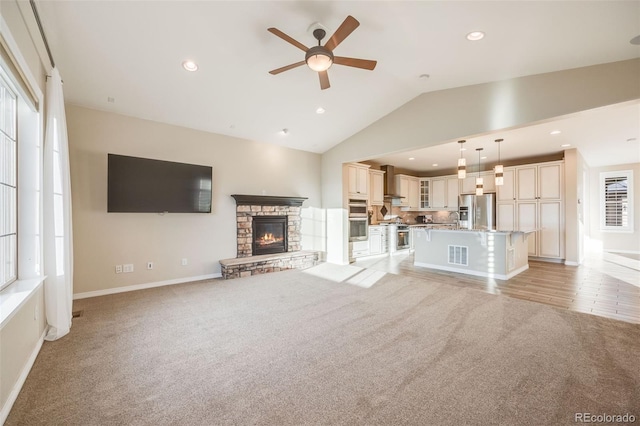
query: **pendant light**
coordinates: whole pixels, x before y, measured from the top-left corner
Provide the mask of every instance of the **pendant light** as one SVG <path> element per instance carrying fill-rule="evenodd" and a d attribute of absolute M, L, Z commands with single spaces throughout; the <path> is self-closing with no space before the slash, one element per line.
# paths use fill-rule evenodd
<path fill-rule="evenodd" d="M 480 159 L 482 148 L 476 148 L 476 151 L 478 151 L 478 159 L 479 157 L 478 164 L 478 176 L 476 179 L 476 195 L 483 195 L 483 179 L 480 175 L 480 163 L 481 159 Z"/>
<path fill-rule="evenodd" d="M 460 145 L 460 157 L 458 160 L 458 179 L 462 179 L 466 178 L 466 160 L 463 156 L 463 150 L 464 152 L 463 144 L 467 141 L 465 140 L 459 140 L 458 142 Z"/>
<path fill-rule="evenodd" d="M 495 167 L 494 169 L 495 179 L 495 184 L 496 186 L 500 186 L 504 184 L 503 171 L 503 165 L 501 164 L 500 157 L 500 143 L 504 140 L 502 139 L 496 139 L 495 142 L 498 143 L 498 163 Z"/>

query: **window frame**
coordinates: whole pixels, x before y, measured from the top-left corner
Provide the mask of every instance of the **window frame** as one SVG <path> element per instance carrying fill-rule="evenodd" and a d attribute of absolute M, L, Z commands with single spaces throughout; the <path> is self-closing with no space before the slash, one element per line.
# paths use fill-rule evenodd
<path fill-rule="evenodd" d="M 600 230 L 604 232 L 634 233 L 634 225 L 633 174 L 633 170 L 620 170 L 618 171 L 614 171 L 600 172 L 599 179 L 599 193 L 600 215 Z M 627 225 L 614 226 L 606 224 L 607 213 L 606 212 L 606 180 L 612 178 L 624 178 L 627 182 L 627 192 L 626 197 L 627 201 L 626 206 L 627 212 Z"/>
<path fill-rule="evenodd" d="M 18 167 L 19 162 L 18 157 L 18 99 L 19 95 L 4 67 L 0 66 L 0 82 L 5 90 L 9 91 L 13 99 L 13 113 L 11 118 L 12 123 L 12 136 L 6 133 L 0 128 L 0 138 L 7 138 L 14 144 L 13 151 L 13 164 L 2 164 L 2 166 L 7 166 L 9 170 L 13 170 L 13 175 L 7 178 L 14 184 L 0 182 L 0 185 L 13 189 L 14 193 L 12 209 L 13 207 L 13 212 L 8 212 L 6 217 L 13 218 L 12 221 L 13 230 L 3 236 L 9 236 L 14 235 L 14 241 L 11 245 L 9 255 L 13 260 L 13 269 L 8 275 L 8 280 L 0 283 L 0 291 L 4 289 L 13 283 L 18 280 L 19 232 L 18 220 L 19 202 L 18 198 L 20 190 L 19 190 Z M 7 259 L 2 259 L 3 263 L 0 267 L 5 268 L 4 261 Z M 0 107 L 0 113 L 5 114 L 4 110 Z M 3 201 L 3 208 L 7 208 Z"/>

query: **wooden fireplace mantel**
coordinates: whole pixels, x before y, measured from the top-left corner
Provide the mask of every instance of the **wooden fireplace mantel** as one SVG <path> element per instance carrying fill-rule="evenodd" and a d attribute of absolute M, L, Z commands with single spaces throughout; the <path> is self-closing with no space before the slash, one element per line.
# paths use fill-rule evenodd
<path fill-rule="evenodd" d="M 295 206 L 300 207 L 307 198 L 308 197 L 297 197 L 275 196 L 251 195 L 234 194 L 230 195 L 235 199 L 237 205 L 256 205 L 279 206 Z"/>

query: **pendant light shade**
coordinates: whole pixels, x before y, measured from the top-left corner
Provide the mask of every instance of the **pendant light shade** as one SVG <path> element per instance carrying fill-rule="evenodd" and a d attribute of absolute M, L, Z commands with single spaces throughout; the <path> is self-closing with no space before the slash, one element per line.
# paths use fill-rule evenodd
<path fill-rule="evenodd" d="M 504 184 L 504 180 L 503 175 L 504 172 L 503 167 L 500 160 L 500 143 L 504 140 L 502 139 L 496 139 L 495 142 L 498 143 L 498 163 L 495 167 L 494 169 L 495 179 L 495 184 L 496 186 L 500 186 Z"/>
<path fill-rule="evenodd" d="M 480 160 L 481 152 L 484 148 L 477 148 L 479 160 L 478 158 L 478 176 L 476 179 L 476 195 L 483 195 L 483 179 L 480 175 L 480 171 L 481 169 L 480 164 Z"/>
<path fill-rule="evenodd" d="M 464 152 L 463 144 L 467 141 L 465 140 L 461 140 L 457 142 L 460 144 L 460 157 L 458 160 L 457 174 L 459 179 L 462 179 L 466 178 L 466 160 L 463 156 L 463 150 Z"/>

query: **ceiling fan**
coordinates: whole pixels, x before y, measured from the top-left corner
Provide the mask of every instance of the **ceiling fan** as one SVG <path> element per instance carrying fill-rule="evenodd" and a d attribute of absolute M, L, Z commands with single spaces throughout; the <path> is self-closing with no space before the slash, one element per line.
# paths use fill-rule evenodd
<path fill-rule="evenodd" d="M 326 31 L 321 28 L 317 28 L 313 31 L 313 35 L 318 41 L 318 45 L 310 48 L 307 47 L 276 28 L 268 28 L 268 31 L 297 47 L 305 52 L 305 60 L 297 62 L 268 72 L 273 75 L 307 64 L 313 70 L 318 72 L 320 84 L 322 90 L 329 88 L 330 86 L 327 70 L 334 64 L 347 66 L 370 70 L 375 68 L 377 61 L 368 60 L 336 56 L 333 55 L 333 50 L 361 24 L 356 19 L 349 15 L 326 43 L 322 47 L 321 40 L 326 36 Z"/>

